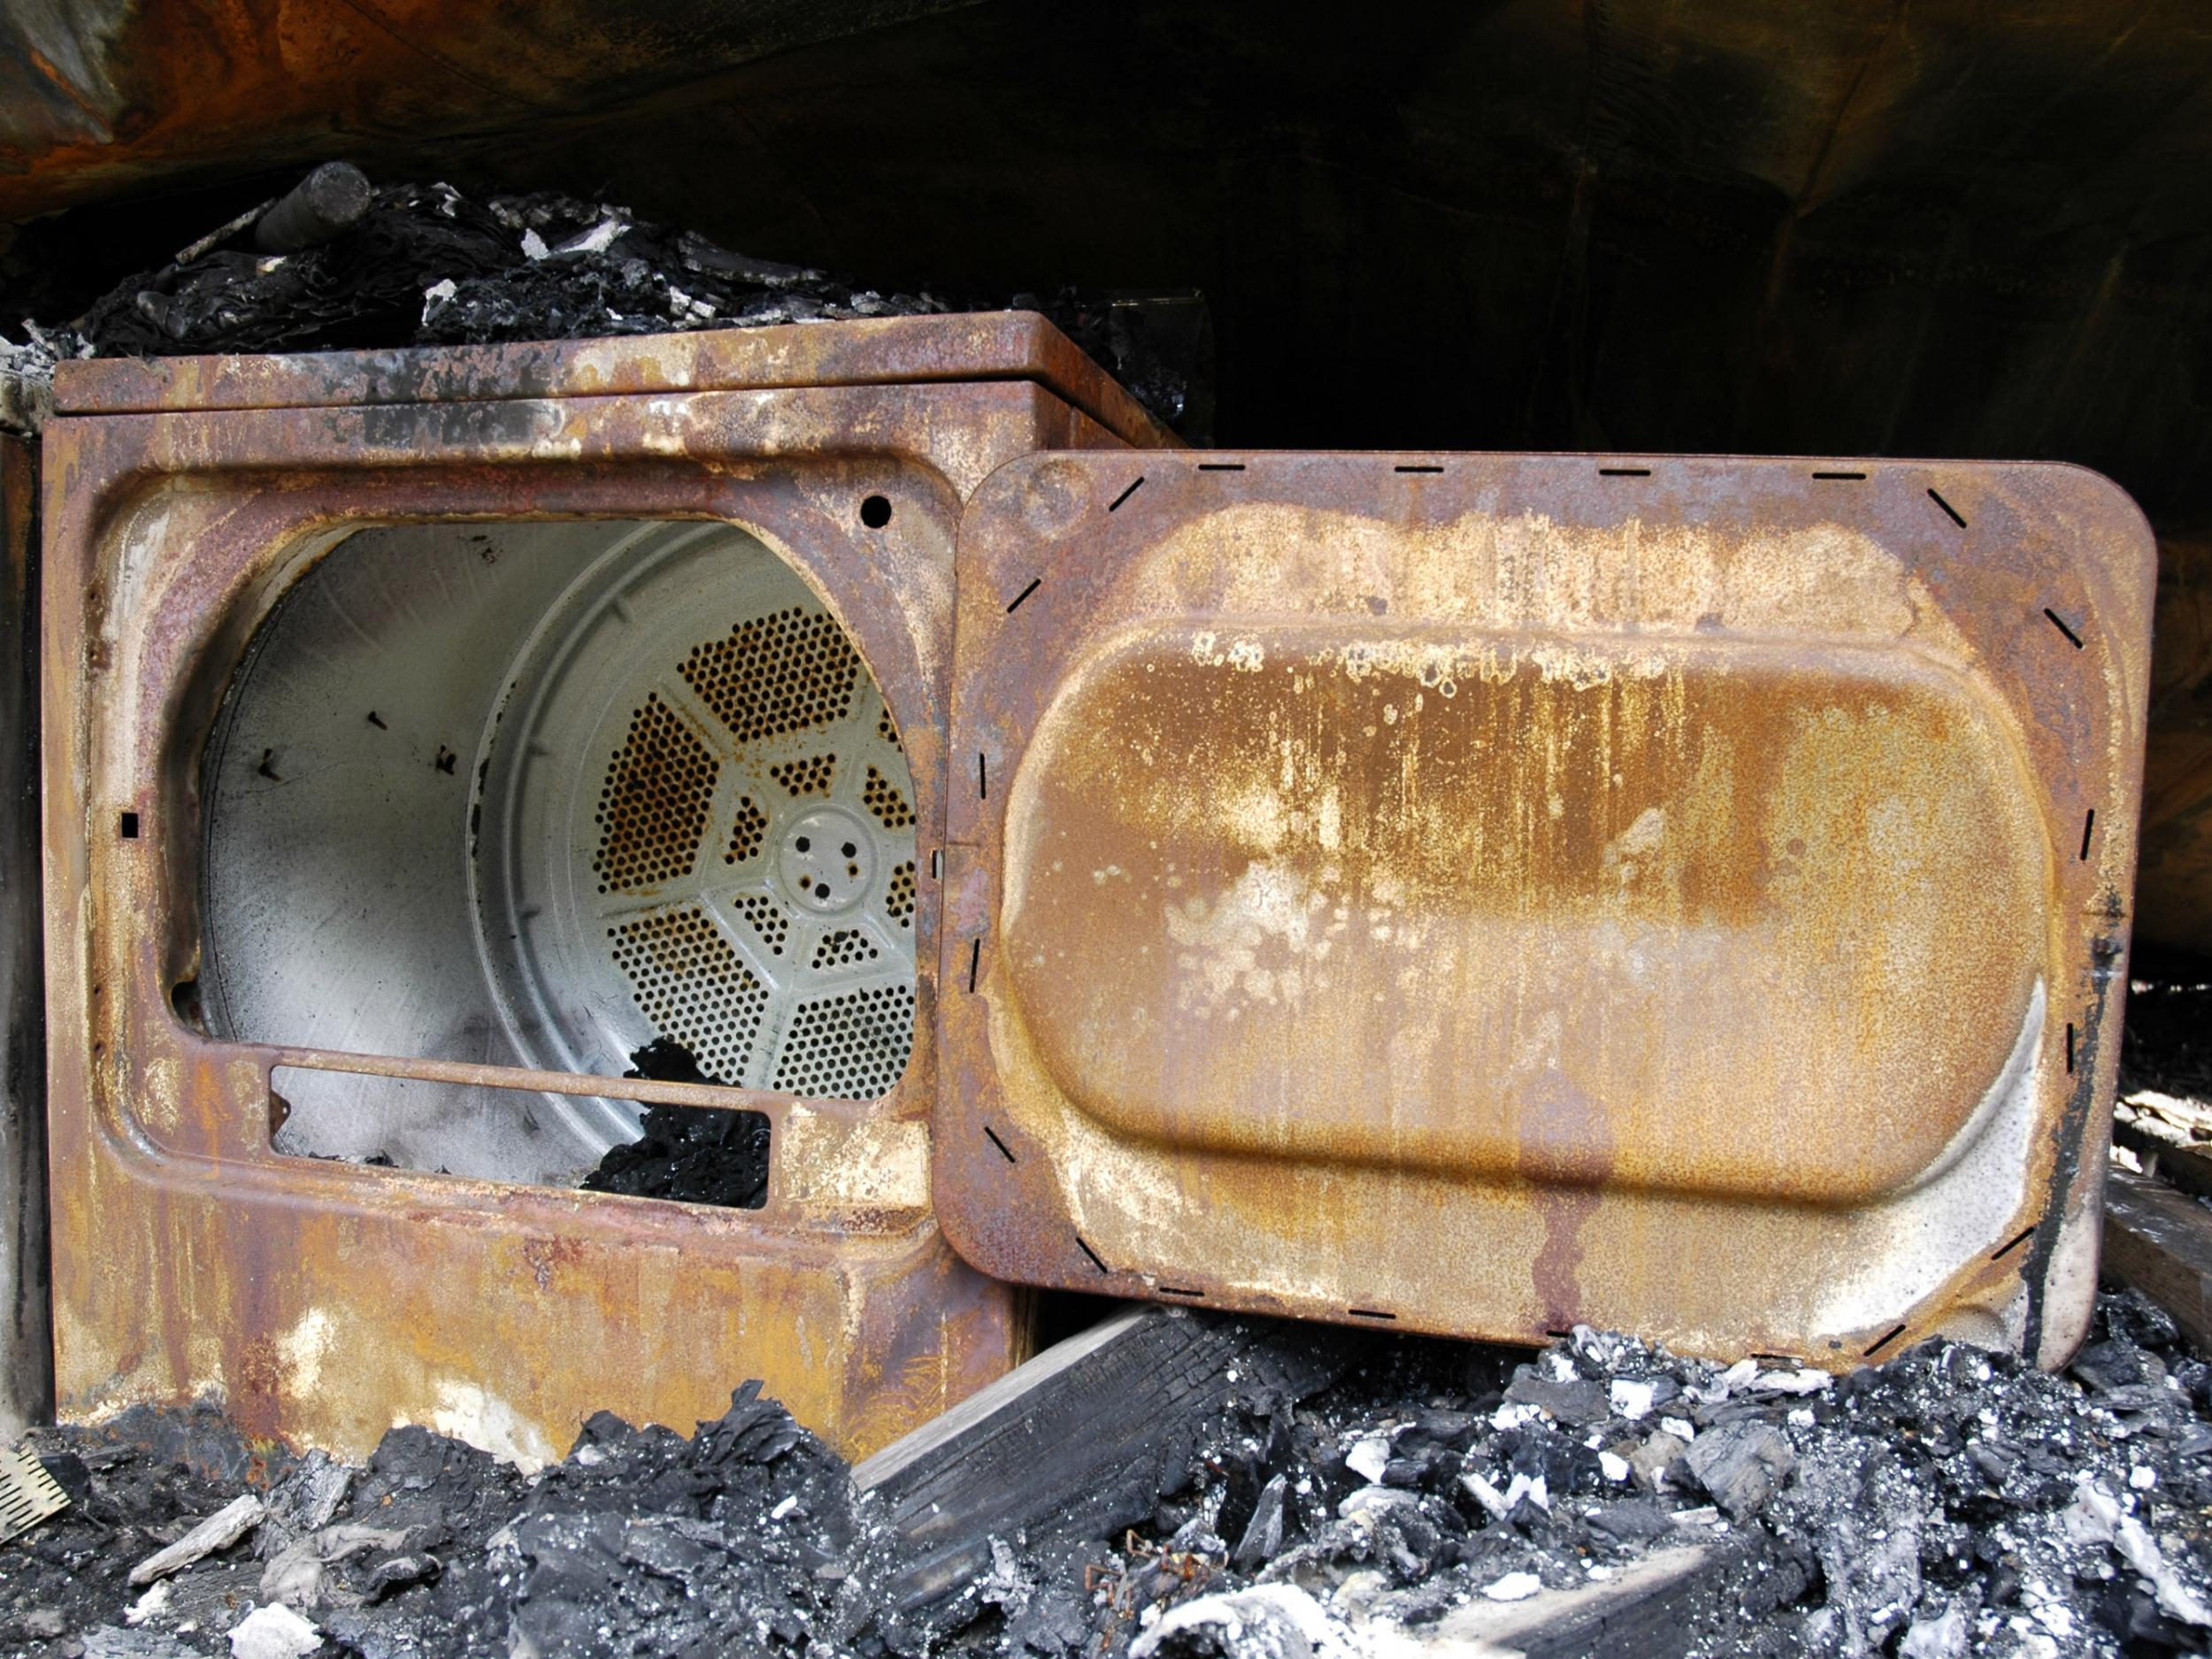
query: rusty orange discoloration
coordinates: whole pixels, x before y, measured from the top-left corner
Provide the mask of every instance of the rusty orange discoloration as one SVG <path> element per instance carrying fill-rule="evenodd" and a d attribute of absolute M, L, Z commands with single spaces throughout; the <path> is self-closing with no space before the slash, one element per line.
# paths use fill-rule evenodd
<path fill-rule="evenodd" d="M 136 1402 L 220 1397 L 250 1432 L 358 1456 L 396 1422 L 421 1422 L 528 1460 L 559 1455 L 593 1409 L 686 1426 L 752 1376 L 847 1453 L 879 1447 L 993 1379 L 1022 1356 L 1018 1296 L 959 1262 L 935 1227 L 922 1173 L 933 1080 L 933 949 L 921 952 L 916 1056 L 901 1086 L 872 1105 L 212 1041 L 173 1012 L 172 988 L 197 974 L 198 752 L 237 655 L 291 580 L 357 525 L 451 518 L 722 518 L 741 522 L 785 554 L 849 629 L 898 718 L 911 763 L 924 846 L 941 834 L 954 526 L 962 499 L 997 465 L 1044 445 L 1122 442 L 1052 380 L 1071 349 L 1036 318 L 846 331 L 845 326 L 495 351 L 71 366 L 46 437 L 45 822 L 58 1398 L 65 1417 L 92 1417 Z M 273 1156 L 271 1075 L 280 1065 L 750 1108 L 770 1115 L 780 1148 L 764 1210 L 732 1211 Z M 863 548 L 844 526 L 868 490 L 898 495 L 897 533 Z M 1118 429 L 1152 435 L 1120 391 L 1093 371 L 1073 390 Z M 916 1179 L 874 1179 L 873 1162 L 912 1143 Z M 937 917 L 925 858 L 916 929 L 928 941 Z M 866 385 L 871 341 L 895 385 Z"/>
<path fill-rule="evenodd" d="M 1455 641 L 1434 668 L 1342 666 L 1378 644 L 1375 630 L 1353 624 L 1317 630 L 1261 624 L 1237 631 L 1251 669 L 1222 671 L 1212 630 L 1148 632 L 1077 671 L 1037 727 L 1014 779 L 996 950 L 1010 1010 L 1058 1091 L 1104 1129 L 1196 1149 L 1433 1169 L 1569 1186 L 1606 1183 L 1837 1204 L 1881 1196 L 1918 1175 L 1958 1132 L 2016 1041 L 2033 984 L 2048 872 L 2008 741 L 1964 681 L 1918 662 L 1834 649 L 1533 642 L 1575 654 L 1574 672 L 1527 659 L 1506 639 Z M 1821 1138 L 1745 1115 L 1734 1093 L 1751 1076 L 1778 1096 L 1841 1102 Z M 1390 1101 L 1388 1113 L 1345 1110 L 1360 1097 Z M 1867 1003 L 1885 997 L 1895 1018 L 1870 1022 Z"/>
<path fill-rule="evenodd" d="M 1836 1365 L 1942 1327 L 2054 1358 L 2070 1345 L 2092 1285 L 2072 1245 L 2093 1192 L 2081 1157 L 2108 1111 L 2140 768 L 2153 549 L 2139 514 L 2104 481 L 2072 468 L 1872 464 L 1842 490 L 1805 462 L 1465 456 L 1410 476 L 1386 456 L 1034 457 L 993 477 L 964 521 L 942 983 L 936 1197 L 948 1233 L 978 1265 L 1030 1281 L 1142 1295 L 1163 1282 L 1232 1306 L 1521 1340 L 1586 1319 L 1714 1353 L 1780 1352 Z"/>
<path fill-rule="evenodd" d="M 1033 312 L 996 311 L 597 340 L 326 355 L 93 359 L 68 363 L 57 373 L 56 405 L 60 413 L 461 404 L 625 395 L 944 384 L 962 381 L 1032 382 L 1111 436 L 1078 433 L 1076 448 L 1103 441 L 1148 448 L 1173 443 L 1172 435 L 1065 335 Z M 497 429 L 499 417 L 480 410 L 446 418 Z"/>

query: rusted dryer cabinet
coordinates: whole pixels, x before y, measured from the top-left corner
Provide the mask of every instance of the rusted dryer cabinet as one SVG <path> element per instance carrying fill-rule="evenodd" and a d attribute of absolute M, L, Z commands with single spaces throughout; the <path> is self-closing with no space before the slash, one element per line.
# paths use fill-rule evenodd
<path fill-rule="evenodd" d="M 357 1455 L 395 1421 L 422 1421 L 529 1458 L 557 1453 L 591 1409 L 684 1424 L 753 1375 L 844 1448 L 864 1453 L 991 1379 L 1020 1354 L 1016 1283 L 1521 1341 L 1586 1321 L 1701 1350 L 1845 1367 L 1941 1331 L 2060 1361 L 2087 1319 L 2130 922 L 2154 551 L 2133 505 L 2100 477 L 2068 466 L 1648 457 L 1184 453 L 1041 320 L 1009 315 L 396 357 L 74 365 L 46 442 L 45 823 L 58 1390 L 65 1415 L 214 1394 L 252 1429 Z M 593 739 L 591 787 L 687 802 L 682 891 L 588 867 L 682 923 L 650 971 L 664 1010 L 758 1061 L 717 1000 L 777 972 L 711 886 L 787 835 L 826 914 L 869 883 L 863 805 L 913 836 L 894 912 L 912 963 L 911 1061 L 880 1098 L 849 1101 L 612 1078 L 604 1041 L 566 1068 L 328 1041 L 228 1040 L 205 949 L 219 885 L 203 880 L 217 788 L 317 790 L 325 754 L 205 757 L 281 607 L 367 526 L 727 525 L 797 573 L 809 640 L 841 629 L 881 698 L 851 715 L 913 797 L 844 759 L 849 864 L 698 776 L 712 713 L 672 680 L 656 719 L 693 739 Z M 588 1102 L 703 1103 L 764 1113 L 775 1147 L 765 1208 L 728 1211 L 438 1172 L 288 1154 L 291 1108 L 334 1079 L 509 1102 L 523 1132 Z M 488 735 L 480 764 L 423 733 L 419 756 L 481 807 L 515 762 Z M 760 763 L 815 815 L 816 773 Z M 478 1153 L 418 1110 L 416 1146 Z M 478 819 L 453 818 L 454 856 L 477 860 Z M 314 882 L 282 901 L 295 934 Z M 352 910 L 379 906 L 333 866 Z"/>
<path fill-rule="evenodd" d="M 2080 1340 L 2093 1291 L 2101 1165 L 2116 1063 L 2141 757 L 2154 547 L 2133 504 L 2101 477 L 2066 466 L 1549 456 L 1040 455 L 1001 469 L 971 503 L 962 533 L 936 1137 L 938 1214 L 963 1256 L 989 1272 L 1045 1285 L 1525 1341 L 1584 1321 L 1727 1356 L 1758 1351 L 1840 1368 L 1941 1330 L 2056 1363 Z"/>
<path fill-rule="evenodd" d="M 46 910 L 58 1395 L 64 1417 L 91 1417 L 136 1402 L 219 1398 L 248 1430 L 358 1456 L 396 1422 L 423 1422 L 528 1459 L 558 1455 L 593 1409 L 680 1425 L 719 1411 L 732 1386 L 753 1377 L 849 1454 L 865 1454 L 956 1402 L 1022 1356 L 1015 1292 L 958 1261 L 935 1226 L 929 1189 L 936 916 L 956 523 L 965 497 L 1000 465 L 1039 449 L 1161 442 L 1137 407 L 1041 319 L 1008 313 L 538 347 L 318 357 L 69 365 L 47 437 L 44 672 Z M 920 878 L 910 911 L 918 966 L 911 1063 L 882 1098 L 852 1102 L 473 1064 L 463 1058 L 217 1041 L 200 1018 L 203 749 L 253 633 L 318 557 L 365 526 L 634 519 L 725 521 L 779 553 L 856 646 L 910 761 Z M 552 1110 L 580 1098 L 747 1106 L 770 1118 L 775 1148 L 765 1208 L 733 1211 L 275 1152 L 276 1068 L 405 1088 L 514 1091 Z M 472 767 L 371 711 L 380 765 L 440 768 L 462 803 Z"/>

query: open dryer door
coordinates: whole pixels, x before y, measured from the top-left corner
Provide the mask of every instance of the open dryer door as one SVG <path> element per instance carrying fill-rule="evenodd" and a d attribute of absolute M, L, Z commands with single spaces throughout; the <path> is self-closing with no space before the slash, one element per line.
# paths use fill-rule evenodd
<path fill-rule="evenodd" d="M 1843 1367 L 1941 1330 L 2057 1363 L 2079 1340 L 2093 1292 L 2101 1161 L 2116 1059 L 2140 770 L 2154 548 L 2133 503 L 2099 476 L 2070 466 L 1647 457 L 1097 453 L 1033 456 L 1004 466 L 972 498 L 961 531 L 933 1191 L 941 1225 L 973 1265 L 1026 1282 L 1486 1338 L 1532 1340 L 1583 1321 L 1713 1354 L 1767 1353 Z"/>

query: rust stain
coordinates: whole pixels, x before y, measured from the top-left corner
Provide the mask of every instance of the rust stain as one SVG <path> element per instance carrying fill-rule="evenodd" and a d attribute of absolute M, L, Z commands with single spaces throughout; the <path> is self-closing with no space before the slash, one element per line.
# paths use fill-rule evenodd
<path fill-rule="evenodd" d="M 1602 1188 L 1613 1172 L 1612 1134 L 1608 1113 L 1555 1070 L 1530 1089 L 1527 1105 L 1552 1156 L 1529 1158 L 1520 1172 L 1536 1189 L 1545 1236 L 1531 1266 L 1532 1286 L 1548 1332 L 1569 1329 L 1584 1319 L 1578 1273 L 1583 1258 L 1582 1227 L 1603 1200 Z"/>
<path fill-rule="evenodd" d="M 574 1268 L 584 1261 L 584 1251 L 574 1240 L 556 1237 L 527 1239 L 523 1244 L 522 1254 L 533 1280 L 541 1292 L 552 1290 L 557 1271 Z"/>
<path fill-rule="evenodd" d="M 1010 823 L 997 949 L 1028 1037 L 1064 1095 L 1124 1133 L 1196 1146 L 1581 1179 L 1542 1092 L 1564 1085 L 1618 1129 L 1623 1181 L 1837 1202 L 1893 1187 L 1921 1170 L 1956 1130 L 2010 1048 L 2030 998 L 2048 864 L 2019 796 L 2016 758 L 1962 680 L 1859 653 L 1642 643 L 1622 659 L 1587 641 L 1523 641 L 1534 663 L 1479 636 L 1423 672 L 1372 666 L 1382 649 L 1350 623 L 1324 634 L 1262 626 L 1240 634 L 1252 668 L 1211 664 L 1208 633 L 1149 635 L 1071 669 L 1007 791 Z M 1754 1133 L 1728 1096 L 1746 1077 L 1780 1094 L 1864 1102 L 1820 1145 Z M 1387 1118 L 1344 1102 L 1388 1099 Z"/>

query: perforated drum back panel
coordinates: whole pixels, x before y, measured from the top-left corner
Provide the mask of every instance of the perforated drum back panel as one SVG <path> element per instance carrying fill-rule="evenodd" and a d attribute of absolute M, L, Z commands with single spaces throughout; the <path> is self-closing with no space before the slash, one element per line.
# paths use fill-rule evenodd
<path fill-rule="evenodd" d="M 520 1041 L 566 1069 L 616 1070 L 656 1038 L 684 1046 L 708 1076 L 733 1084 L 871 1100 L 896 1084 L 911 1050 L 914 825 L 906 761 L 879 691 L 839 622 L 796 575 L 753 538 L 725 526 L 671 526 L 604 560 L 573 587 L 514 668 L 515 693 L 488 757 L 484 883 L 487 951 Z M 872 1012 L 864 1019 L 835 1015 L 840 995 Z"/>
<path fill-rule="evenodd" d="M 794 1012 L 787 1039 L 772 1075 L 770 1087 L 803 1094 L 864 1099 L 884 1092 L 903 1069 L 911 1043 L 915 998 L 911 986 L 890 984 L 802 1001 Z"/>
<path fill-rule="evenodd" d="M 1021 1280 L 1522 1339 L 1586 1320 L 1717 1352 L 1767 1351 L 1840 1365 L 1939 1327 L 2038 1352 L 2081 1320 L 2092 1284 L 2083 1151 L 2107 1110 L 2139 782 L 2152 552 L 2139 518 L 2111 486 L 2076 469 L 1562 457 L 1036 457 L 995 474 L 964 523 L 942 983 L 936 1199 L 950 1237 L 979 1267 Z"/>
<path fill-rule="evenodd" d="M 593 861 L 605 891 L 654 887 L 690 874 L 695 866 L 720 767 L 702 741 L 656 695 L 649 695 L 632 717 L 627 737 L 610 765 L 595 820 L 600 829 L 599 849 Z M 747 826 L 742 809 L 733 835 L 733 852 Z"/>
<path fill-rule="evenodd" d="M 860 662 L 833 618 L 795 607 L 737 624 L 727 638 L 695 648 L 682 665 L 683 677 L 718 716 L 738 742 L 834 725 L 849 713 L 855 686 L 861 674 Z"/>
<path fill-rule="evenodd" d="M 762 983 L 749 970 L 703 910 L 688 907 L 660 912 L 612 927 L 613 957 L 635 987 L 635 1000 L 657 1033 L 687 1048 L 708 1075 L 742 1076 L 750 1062 L 767 997 Z"/>

